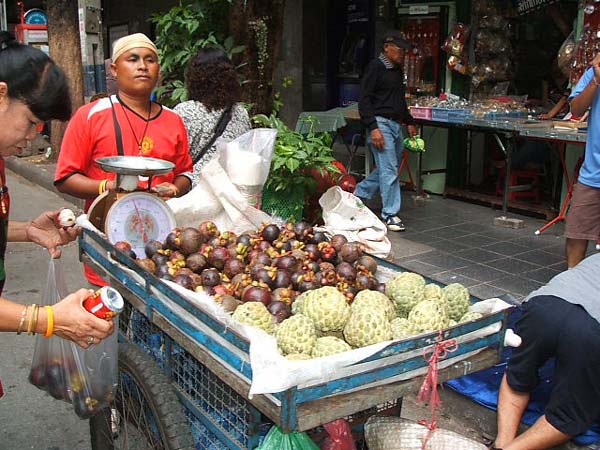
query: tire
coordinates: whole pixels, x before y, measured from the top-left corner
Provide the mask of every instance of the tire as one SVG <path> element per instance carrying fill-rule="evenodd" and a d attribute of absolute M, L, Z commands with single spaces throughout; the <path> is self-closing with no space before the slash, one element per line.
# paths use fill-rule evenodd
<path fill-rule="evenodd" d="M 194 446 L 189 424 L 173 387 L 154 361 L 145 353 L 130 343 L 119 343 L 118 367 L 119 384 L 113 406 L 104 410 L 90 419 L 91 450 L 132 450 L 136 449 L 191 450 Z"/>

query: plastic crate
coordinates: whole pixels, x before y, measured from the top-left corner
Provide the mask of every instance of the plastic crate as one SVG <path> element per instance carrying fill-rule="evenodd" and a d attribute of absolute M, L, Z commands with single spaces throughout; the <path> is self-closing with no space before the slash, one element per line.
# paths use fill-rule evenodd
<path fill-rule="evenodd" d="M 453 123 L 460 123 L 464 122 L 465 119 L 472 117 L 472 115 L 469 111 L 465 110 L 450 110 L 447 117 L 447 121 Z"/>
<path fill-rule="evenodd" d="M 431 107 L 427 107 L 411 106 L 410 111 L 411 115 L 416 119 L 432 120 L 432 109 Z"/>
<path fill-rule="evenodd" d="M 304 200 L 305 202 L 304 195 L 300 194 L 292 195 L 288 192 L 279 192 L 264 188 L 262 193 L 261 204 L 261 209 L 268 214 L 272 216 L 281 218 L 285 220 L 295 222 L 299 221 L 303 218 Z"/>
<path fill-rule="evenodd" d="M 457 111 L 446 108 L 441 108 L 433 107 L 432 110 L 432 120 L 436 121 L 440 121 L 447 122 L 448 120 L 448 116 L 449 112 L 453 111 Z"/>

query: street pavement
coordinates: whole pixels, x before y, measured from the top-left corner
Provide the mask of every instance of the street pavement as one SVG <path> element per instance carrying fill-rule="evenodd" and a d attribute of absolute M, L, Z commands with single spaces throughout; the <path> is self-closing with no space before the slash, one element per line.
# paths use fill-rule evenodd
<path fill-rule="evenodd" d="M 0 401 L 0 450 L 90 450 L 88 422 L 78 418 L 69 404 L 54 399 L 44 392 L 31 385 L 27 380 L 33 353 L 35 338 L 24 334 L 18 336 L 14 333 L 0 333 L 0 378 L 3 384 L 5 395 Z M 3 296 L 23 304 L 40 303 L 45 289 L 49 255 L 45 249 L 31 243 L 9 243 L 6 256 L 7 278 Z M 54 210 L 63 207 L 76 208 L 58 195 L 7 171 L 7 184 L 10 190 L 11 204 L 11 220 L 28 220 L 47 210 Z M 86 286 L 78 259 L 77 242 L 64 247 L 62 260 L 67 276 L 67 285 L 71 291 Z"/>

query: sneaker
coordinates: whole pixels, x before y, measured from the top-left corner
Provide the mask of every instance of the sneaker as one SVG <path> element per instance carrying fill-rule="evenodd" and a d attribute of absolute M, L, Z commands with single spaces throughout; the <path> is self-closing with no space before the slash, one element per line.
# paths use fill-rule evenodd
<path fill-rule="evenodd" d="M 388 230 L 397 232 L 404 231 L 405 231 L 405 227 L 403 223 L 399 217 L 395 216 L 391 216 L 386 219 L 385 220 L 386 225 L 388 229 Z"/>

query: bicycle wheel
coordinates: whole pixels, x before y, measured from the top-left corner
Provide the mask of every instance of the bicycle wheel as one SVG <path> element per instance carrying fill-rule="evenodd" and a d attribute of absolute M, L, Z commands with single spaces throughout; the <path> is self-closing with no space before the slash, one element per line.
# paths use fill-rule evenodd
<path fill-rule="evenodd" d="M 90 419 L 91 450 L 191 450 L 194 446 L 189 425 L 173 387 L 151 358 L 133 345 L 128 343 L 120 343 L 118 363 L 119 375 L 119 384 L 114 402 L 111 408 L 107 408 Z"/>

